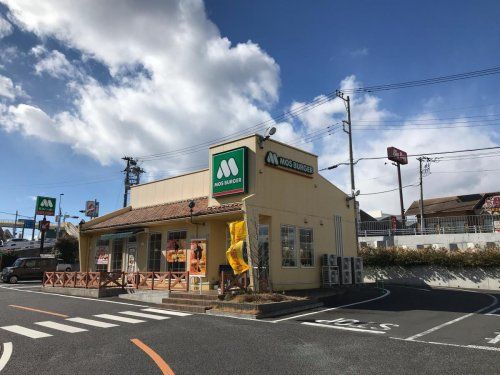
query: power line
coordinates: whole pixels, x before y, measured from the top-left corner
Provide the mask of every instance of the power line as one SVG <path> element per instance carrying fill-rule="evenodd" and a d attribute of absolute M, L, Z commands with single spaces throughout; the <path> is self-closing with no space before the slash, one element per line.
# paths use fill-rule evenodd
<path fill-rule="evenodd" d="M 387 193 L 399 190 L 399 187 L 397 187 L 393 189 L 376 192 L 368 193 L 364 193 L 358 195 L 362 196 L 371 195 L 375 195 Z M 413 183 L 415 184 L 411 184 L 403 186 L 402 188 L 414 187 L 420 185 L 417 183 Z"/>
<path fill-rule="evenodd" d="M 433 155 L 455 154 L 458 153 L 469 152 L 482 151 L 487 150 L 500 149 L 500 146 L 494 146 L 492 147 L 488 147 L 472 149 L 467 149 L 447 151 L 437 152 L 433 152 L 414 154 L 408 154 L 407 157 L 413 157 Z M 360 161 L 365 160 L 374 160 L 387 159 L 387 156 L 379 156 L 375 157 L 363 157 L 356 160 L 355 165 Z M 320 171 L 328 170 L 333 169 L 337 167 L 346 163 L 342 162 L 326 168 L 320 169 Z"/>
<path fill-rule="evenodd" d="M 487 172 L 500 171 L 500 168 L 496 168 L 498 169 L 492 169 L 474 170 L 466 170 L 448 171 L 443 171 L 433 172 L 430 174 L 439 174 L 458 173 L 474 173 Z"/>
<path fill-rule="evenodd" d="M 500 73 L 500 66 L 491 68 L 474 71 L 452 75 L 440 76 L 426 79 L 409 81 L 398 83 L 376 85 L 342 90 L 345 93 L 370 93 L 379 91 L 383 91 L 407 88 L 431 85 L 467 79 L 492 75 Z"/>

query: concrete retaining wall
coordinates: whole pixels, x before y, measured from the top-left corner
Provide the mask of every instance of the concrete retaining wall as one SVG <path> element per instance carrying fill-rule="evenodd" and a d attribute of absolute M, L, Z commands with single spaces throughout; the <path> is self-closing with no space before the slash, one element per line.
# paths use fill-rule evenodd
<path fill-rule="evenodd" d="M 496 290 L 500 290 L 500 268 L 451 268 L 427 266 L 417 266 L 413 267 L 386 267 L 382 268 L 376 267 L 365 267 L 365 282 L 373 282 L 377 279 L 381 279 L 394 284 L 417 286 L 435 286 L 476 289 Z"/>
<path fill-rule="evenodd" d="M 359 237 L 359 242 L 375 247 L 388 247 L 392 246 L 414 248 L 431 246 L 448 248 L 452 250 L 472 248 L 477 246 L 482 247 L 492 244 L 500 245 L 500 233 L 457 233 L 455 234 L 439 234 L 419 235 L 377 236 Z"/>
<path fill-rule="evenodd" d="M 120 288 L 89 289 L 81 288 L 59 287 L 46 286 L 48 287 L 42 287 L 41 290 L 45 292 L 75 296 L 87 297 L 92 298 L 101 298 L 117 296 L 124 291 Z"/>

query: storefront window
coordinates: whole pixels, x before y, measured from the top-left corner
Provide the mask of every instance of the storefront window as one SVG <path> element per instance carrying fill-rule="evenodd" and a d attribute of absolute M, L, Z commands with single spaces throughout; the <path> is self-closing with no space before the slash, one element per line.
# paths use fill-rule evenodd
<path fill-rule="evenodd" d="M 286 225 L 281 225 L 281 238 L 282 260 L 282 267 L 297 267 L 297 257 L 295 245 L 295 227 Z"/>
<path fill-rule="evenodd" d="M 148 254 L 148 271 L 156 272 L 160 272 L 161 258 L 161 233 L 155 233 L 150 235 Z"/>
<path fill-rule="evenodd" d="M 313 237 L 313 230 L 311 229 L 302 228 L 299 230 L 300 254 L 300 262 L 301 266 L 310 267 L 314 266 L 314 260 Z"/>
<path fill-rule="evenodd" d="M 123 247 L 123 239 L 115 239 L 113 242 L 112 252 L 111 271 L 122 271 L 122 267 Z"/>
<path fill-rule="evenodd" d="M 187 246 L 187 231 L 183 230 L 179 231 L 172 231 L 168 232 L 167 251 L 167 271 L 176 272 L 186 272 Z"/>

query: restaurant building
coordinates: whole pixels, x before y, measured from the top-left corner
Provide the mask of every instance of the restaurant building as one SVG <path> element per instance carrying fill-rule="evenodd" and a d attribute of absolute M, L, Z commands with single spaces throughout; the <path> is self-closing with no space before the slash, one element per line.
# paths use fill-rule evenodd
<path fill-rule="evenodd" d="M 246 227 L 246 258 L 250 268 L 264 272 L 270 286 L 274 291 L 320 287 L 321 256 L 325 253 L 356 257 L 355 216 L 353 202 L 347 199 L 347 195 L 318 173 L 318 159 L 316 155 L 258 135 L 251 136 L 212 146 L 208 149 L 209 165 L 208 169 L 138 185 L 131 187 L 129 206 L 82 224 L 80 228 L 80 259 L 81 271 L 110 271 L 139 272 L 190 271 L 190 276 L 196 276 L 205 289 L 218 287 L 221 270 L 227 270 L 228 264 L 226 253 L 231 243 L 228 223 L 244 220 Z"/>

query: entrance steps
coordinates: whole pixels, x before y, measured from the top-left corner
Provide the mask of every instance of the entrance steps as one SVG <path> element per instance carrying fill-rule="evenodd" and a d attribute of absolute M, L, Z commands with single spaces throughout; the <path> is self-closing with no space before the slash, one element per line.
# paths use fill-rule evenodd
<path fill-rule="evenodd" d="M 218 300 L 218 295 L 215 293 L 193 293 L 171 292 L 169 297 L 162 300 L 162 307 L 168 309 L 181 311 L 188 312 L 200 313 L 204 313 L 212 308 L 212 301 Z"/>

